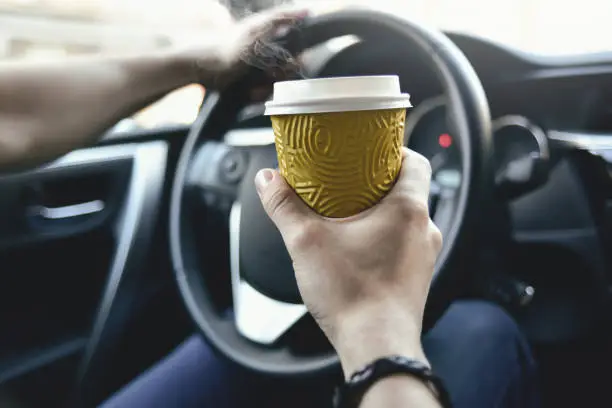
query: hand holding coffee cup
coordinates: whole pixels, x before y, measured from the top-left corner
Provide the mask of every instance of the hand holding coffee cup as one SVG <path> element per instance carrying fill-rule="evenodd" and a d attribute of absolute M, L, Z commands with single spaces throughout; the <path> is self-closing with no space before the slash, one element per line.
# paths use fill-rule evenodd
<path fill-rule="evenodd" d="M 334 218 L 349 217 L 375 205 L 392 187 L 401 169 L 406 109 L 411 106 L 409 94 L 401 94 L 398 76 L 366 76 L 331 78 L 277 82 L 274 86 L 274 99 L 266 104 L 266 115 L 271 116 L 280 173 L 308 206 L 321 215 Z"/>

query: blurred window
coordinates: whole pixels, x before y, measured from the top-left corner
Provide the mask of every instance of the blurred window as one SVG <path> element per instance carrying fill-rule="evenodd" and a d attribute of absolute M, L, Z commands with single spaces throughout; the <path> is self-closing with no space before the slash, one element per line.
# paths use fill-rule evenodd
<path fill-rule="evenodd" d="M 57 60 L 74 56 L 139 52 L 167 47 L 206 34 L 206 30 L 217 24 L 227 23 L 229 15 L 225 8 L 210 0 L 43 0 L 0 0 L 0 59 L 11 60 Z M 117 125 L 114 130 L 148 129 L 163 126 L 192 123 L 196 116 L 204 96 L 204 89 L 198 85 L 192 85 L 176 91 Z"/>
<path fill-rule="evenodd" d="M 278 0 L 0 0 L 0 59 L 39 60 L 60 59 L 75 55 L 92 55 L 106 53 L 140 52 L 178 44 L 208 35 L 207 30 L 228 23 L 231 14 L 219 1 L 230 6 L 234 15 L 243 15 L 250 10 L 263 8 L 285 2 Z M 556 0 L 377 0 L 376 3 L 390 8 L 399 14 L 405 14 L 441 29 L 470 33 L 492 39 L 526 51 L 552 55 L 557 55 L 611 51 L 612 25 L 608 20 L 612 14 L 612 0 L 582 0 L 578 2 L 560 2 Z M 177 91 L 121 123 L 120 129 L 151 128 L 160 126 L 191 123 L 196 116 L 205 91 L 199 86 L 194 85 Z M 348 3 L 372 3 L 372 0 L 301 0 L 311 6 L 328 8 L 332 5 Z"/>

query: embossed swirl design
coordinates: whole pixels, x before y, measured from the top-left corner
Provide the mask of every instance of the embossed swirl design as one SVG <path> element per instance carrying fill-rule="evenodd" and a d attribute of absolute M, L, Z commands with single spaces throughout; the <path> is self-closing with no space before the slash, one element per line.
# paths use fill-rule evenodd
<path fill-rule="evenodd" d="M 272 116 L 272 120 L 280 172 L 297 193 L 309 206 L 322 215 L 329 217 L 347 217 L 358 213 L 376 204 L 391 188 L 399 172 L 401 165 L 401 149 L 404 135 L 405 109 L 359 111 L 278 116 Z"/>

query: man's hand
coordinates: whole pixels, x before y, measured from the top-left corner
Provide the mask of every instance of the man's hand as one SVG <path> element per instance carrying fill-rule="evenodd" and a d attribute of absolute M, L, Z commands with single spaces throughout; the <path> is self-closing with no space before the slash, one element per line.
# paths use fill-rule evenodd
<path fill-rule="evenodd" d="M 271 73 L 279 69 L 290 69 L 296 63 L 291 55 L 272 41 L 275 34 L 281 30 L 293 25 L 305 17 L 308 13 L 303 9 L 287 9 L 277 8 L 250 16 L 238 21 L 234 21 L 219 29 L 203 42 L 184 48 L 184 57 L 193 64 L 196 81 L 215 89 L 223 88 L 232 81 L 249 65 L 255 66 Z"/>
<path fill-rule="evenodd" d="M 420 341 L 422 318 L 436 259 L 442 244 L 441 233 L 429 218 L 428 199 L 431 170 L 429 163 L 424 157 L 405 148 L 402 169 L 396 184 L 390 192 L 378 205 L 356 216 L 344 219 L 328 219 L 318 216 L 301 201 L 277 171 L 266 169 L 257 174 L 256 183 L 264 208 L 281 233 L 293 261 L 297 280 L 302 297 L 308 308 L 339 354 L 346 376 L 379 357 L 394 353 L 425 360 Z"/>

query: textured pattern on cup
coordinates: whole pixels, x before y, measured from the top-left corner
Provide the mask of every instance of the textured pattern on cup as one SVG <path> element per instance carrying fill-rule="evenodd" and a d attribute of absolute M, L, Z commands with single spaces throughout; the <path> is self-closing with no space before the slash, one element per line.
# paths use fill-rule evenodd
<path fill-rule="evenodd" d="M 280 173 L 306 204 L 318 213 L 326 217 L 341 218 L 354 215 L 376 204 L 392 188 L 401 168 L 406 108 L 395 109 L 271 116 L 274 133 Z"/>

